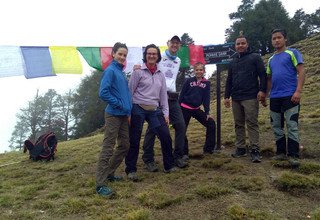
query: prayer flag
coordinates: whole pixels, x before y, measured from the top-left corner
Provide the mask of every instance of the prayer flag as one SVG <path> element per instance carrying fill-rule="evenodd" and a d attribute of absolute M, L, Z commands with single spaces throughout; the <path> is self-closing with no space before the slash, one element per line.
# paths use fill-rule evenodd
<path fill-rule="evenodd" d="M 190 55 L 190 64 L 193 65 L 198 62 L 202 62 L 200 63 L 206 64 L 204 57 L 204 53 L 203 46 L 199 45 L 189 45 Z"/>
<path fill-rule="evenodd" d="M 0 77 L 18 76 L 23 75 L 24 75 L 25 71 L 25 68 L 23 58 L 20 47 L 18 46 L 0 46 Z"/>
<path fill-rule="evenodd" d="M 101 61 L 100 48 L 98 47 L 77 47 L 77 49 L 81 54 L 89 65 L 90 66 L 98 70 L 103 71 Z"/>
<path fill-rule="evenodd" d="M 49 76 L 55 76 L 55 74 L 53 74 L 51 57 L 50 55 L 49 48 L 47 47 L 34 47 L 24 46 L 20 48 L 24 59 L 26 68 L 25 75 L 26 79 L 33 78 Z"/>
<path fill-rule="evenodd" d="M 162 53 L 169 48 L 166 46 L 159 46 L 160 52 Z"/>
<path fill-rule="evenodd" d="M 187 46 L 181 46 L 177 53 L 177 55 L 181 60 L 180 68 L 186 68 L 190 66 L 190 61 L 189 63 L 190 58 L 190 54 L 189 49 Z"/>
<path fill-rule="evenodd" d="M 82 72 L 82 66 L 80 58 L 78 53 L 76 49 L 76 47 L 68 46 L 51 46 L 50 49 L 52 60 L 52 62 L 54 73 L 64 73 L 77 74 L 81 74 Z"/>
<path fill-rule="evenodd" d="M 141 65 L 143 63 L 142 58 L 143 60 L 143 56 L 142 47 L 129 47 L 128 49 L 128 53 L 126 61 L 126 66 L 125 64 L 124 72 L 128 75 L 130 75 L 132 73 L 134 65 L 138 65 L 137 64 Z"/>
<path fill-rule="evenodd" d="M 105 70 L 109 65 L 112 61 L 113 60 L 112 53 L 112 47 L 101 47 L 100 50 L 101 58 L 101 62 L 102 70 Z"/>

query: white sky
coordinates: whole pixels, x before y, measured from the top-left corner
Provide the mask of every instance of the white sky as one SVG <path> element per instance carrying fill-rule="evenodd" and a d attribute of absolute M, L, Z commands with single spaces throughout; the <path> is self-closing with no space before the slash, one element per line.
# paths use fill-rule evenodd
<path fill-rule="evenodd" d="M 161 46 L 165 44 L 169 37 L 176 35 L 180 36 L 184 33 L 188 33 L 193 39 L 197 45 L 216 44 L 224 44 L 224 32 L 231 24 L 228 14 L 237 11 L 237 7 L 241 4 L 241 0 L 225 0 L 221 1 L 203 0 L 176 1 L 170 0 L 153 1 L 149 0 L 82 0 L 1 0 L 0 5 L 0 18 L 1 22 L 0 33 L 0 45 L 31 46 L 111 46 L 118 41 L 123 42 L 129 46 L 144 46 L 151 43 Z M 16 113 L 25 106 L 27 101 L 32 100 L 38 88 L 43 95 L 50 87 L 61 94 L 66 91 L 77 86 L 82 77 L 90 73 L 90 67 L 83 62 L 84 75 L 59 75 L 55 77 L 46 77 L 26 80 L 23 76 L 15 77 L 0 78 L 0 98 L 1 102 L 0 119 L 0 153 L 9 150 L 7 146 L 16 122 Z M 291 18 L 295 11 L 301 8 L 307 13 L 313 13 L 320 5 L 320 0 L 281 0 Z"/>

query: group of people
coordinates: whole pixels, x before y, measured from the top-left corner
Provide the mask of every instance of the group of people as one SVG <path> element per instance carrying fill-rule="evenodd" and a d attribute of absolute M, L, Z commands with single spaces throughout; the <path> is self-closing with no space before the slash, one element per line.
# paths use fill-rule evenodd
<path fill-rule="evenodd" d="M 259 54 L 251 52 L 246 37 L 241 34 L 236 40 L 235 46 L 238 56 L 230 64 L 228 70 L 228 75 L 226 83 L 224 103 L 226 107 L 230 107 L 230 96 L 232 99 L 232 108 L 234 119 L 236 139 L 235 143 L 236 151 L 231 155 L 236 158 L 246 156 L 249 150 L 253 162 L 261 162 L 259 144 L 259 128 L 258 123 L 259 101 L 263 106 L 267 106 L 266 97 L 269 93 L 270 101 L 270 112 L 271 126 L 275 137 L 276 145 L 276 156 L 272 159 L 279 160 L 288 160 L 293 167 L 299 166 L 299 142 L 298 121 L 299 115 L 301 94 L 305 78 L 305 73 L 302 55 L 297 49 L 291 48 L 287 48 L 287 34 L 285 29 L 274 29 L 271 34 L 271 39 L 275 52 L 268 60 L 266 69 Z M 246 145 L 246 130 L 248 134 L 249 145 Z M 287 139 L 284 127 L 286 123 L 287 131 Z"/>
<path fill-rule="evenodd" d="M 194 68 L 195 76 L 187 80 L 184 84 L 180 95 L 176 88 L 176 81 L 179 71 L 181 61 L 177 54 L 181 44 L 181 39 L 177 36 L 173 36 L 167 43 L 168 49 L 161 54 L 159 47 L 153 44 L 147 45 L 143 53 L 143 64 L 135 66 L 128 83 L 123 69 L 128 51 L 126 44 L 116 43 L 112 50 L 113 61 L 104 72 L 101 80 L 99 97 L 108 104 L 105 110 L 105 130 L 103 144 L 97 167 L 96 182 L 96 189 L 97 193 L 104 196 L 113 194 L 113 190 L 106 186 L 106 181 L 117 181 L 123 178 L 115 175 L 115 171 L 125 157 L 125 170 L 129 180 L 138 181 L 137 166 L 141 136 L 144 122 L 148 123 L 143 145 L 143 159 L 146 169 L 151 172 L 157 172 L 159 169 L 154 159 L 154 147 L 155 137 L 159 137 L 163 159 L 163 172 L 168 173 L 174 172 L 181 168 L 188 167 L 188 142 L 185 131 L 192 116 L 207 128 L 206 139 L 203 149 L 204 153 L 212 154 L 215 146 L 215 122 L 209 114 L 210 108 L 210 82 L 204 78 L 205 68 L 204 63 L 195 63 Z M 171 124 L 175 131 L 174 148 L 168 125 Z M 204 110 L 200 109 L 201 105 L 205 106 Z M 114 150 L 116 140 L 118 145 Z"/>
<path fill-rule="evenodd" d="M 175 172 L 180 168 L 188 167 L 189 154 L 186 133 L 191 117 L 199 121 L 206 129 L 206 136 L 203 150 L 203 154 L 213 154 L 215 147 L 215 121 L 210 115 L 210 81 L 204 78 L 205 70 L 205 65 L 200 62 L 194 63 L 193 68 L 194 76 L 186 79 L 179 93 L 175 87 L 181 61 L 176 55 L 182 43 L 178 36 L 173 36 L 167 43 L 168 49 L 161 54 L 159 47 L 153 44 L 147 45 L 143 53 L 143 64 L 135 66 L 128 83 L 123 69 L 128 51 L 127 45 L 120 43 L 116 43 L 112 50 L 113 61 L 103 73 L 99 93 L 100 98 L 108 104 L 105 110 L 105 130 L 101 153 L 97 164 L 96 183 L 96 191 L 99 195 L 108 196 L 113 194 L 113 190 L 107 186 L 107 181 L 120 181 L 123 177 L 115 175 L 115 171 L 125 158 L 125 171 L 129 180 L 138 181 L 137 168 L 141 136 L 144 122 L 148 123 L 143 145 L 143 159 L 146 169 L 151 172 L 157 172 L 159 169 L 154 159 L 154 147 L 155 137 L 159 137 L 163 160 L 163 172 L 168 173 Z M 286 31 L 281 29 L 277 29 L 272 32 L 272 43 L 277 52 L 269 59 L 266 69 L 259 54 L 251 53 L 246 37 L 241 34 L 236 40 L 235 46 L 238 56 L 229 64 L 224 103 L 226 107 L 232 106 L 235 125 L 236 140 L 235 145 L 237 150 L 231 156 L 236 157 L 246 156 L 248 149 L 251 155 L 252 162 L 260 162 L 258 115 L 260 101 L 263 106 L 267 106 L 266 98 L 270 90 L 270 109 L 271 123 L 276 139 L 277 149 L 275 159 L 299 158 L 298 118 L 302 86 L 304 82 L 304 73 L 302 56 L 299 51 L 286 47 Z M 171 124 L 175 131 L 174 148 L 168 125 Z M 286 120 L 288 132 L 288 139 L 287 144 L 282 120 Z M 246 125 L 249 138 L 249 147 L 246 146 Z"/>

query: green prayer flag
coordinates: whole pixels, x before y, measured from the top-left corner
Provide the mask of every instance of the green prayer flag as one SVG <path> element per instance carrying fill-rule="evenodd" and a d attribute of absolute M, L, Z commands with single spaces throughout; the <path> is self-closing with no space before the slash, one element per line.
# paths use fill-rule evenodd
<path fill-rule="evenodd" d="M 190 57 L 189 54 L 189 50 L 188 46 L 181 46 L 181 47 L 177 53 L 177 55 L 181 60 L 180 68 L 186 68 L 190 66 L 190 62 L 189 61 Z"/>
<path fill-rule="evenodd" d="M 98 70 L 103 71 L 101 64 L 100 47 L 77 47 L 77 49 L 81 54 L 89 65 L 90 66 Z"/>

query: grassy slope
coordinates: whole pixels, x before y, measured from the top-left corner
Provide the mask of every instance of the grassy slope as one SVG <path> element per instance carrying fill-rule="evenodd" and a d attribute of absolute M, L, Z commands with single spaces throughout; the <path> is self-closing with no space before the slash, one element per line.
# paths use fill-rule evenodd
<path fill-rule="evenodd" d="M 0 167 L 0 219 L 306 219 L 309 215 L 314 219 L 320 219 L 320 138 L 318 134 L 320 126 L 320 106 L 318 97 L 320 86 L 320 35 L 293 45 L 302 51 L 304 55 L 308 77 L 303 95 L 300 121 L 302 152 L 302 166 L 297 170 L 290 169 L 286 163 L 273 164 L 270 159 L 274 149 L 273 137 L 270 128 L 267 108 L 261 108 L 259 119 L 261 134 L 261 146 L 264 157 L 262 164 L 252 164 L 248 158 L 234 159 L 230 157 L 230 153 L 234 150 L 233 145 L 234 136 L 231 110 L 222 107 L 222 143 L 224 147 L 221 153 L 202 158 L 201 149 L 204 139 L 205 130 L 192 120 L 188 132 L 192 157 L 189 168 L 173 174 L 155 173 L 147 173 L 144 169 L 140 158 L 138 164 L 138 173 L 142 179 L 141 183 L 133 183 L 126 180 L 120 183 L 109 183 L 117 192 L 117 196 L 112 199 L 106 199 L 95 195 L 95 168 L 103 136 L 101 134 L 77 140 L 59 143 L 57 159 L 53 162 L 31 162 L 28 157 L 20 152 L 13 152 L 5 154 L 0 154 L 0 165 L 11 164 Z M 161 154 L 157 143 L 157 160 L 161 166 Z M 123 163 L 117 173 L 124 175 L 124 168 Z M 214 116 L 216 102 L 212 100 L 212 112 Z"/>

